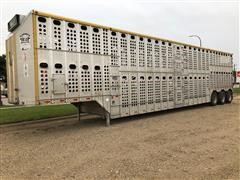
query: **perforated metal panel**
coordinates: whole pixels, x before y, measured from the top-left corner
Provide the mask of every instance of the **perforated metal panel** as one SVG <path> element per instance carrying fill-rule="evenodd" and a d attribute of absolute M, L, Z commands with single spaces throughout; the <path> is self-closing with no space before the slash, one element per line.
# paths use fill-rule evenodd
<path fill-rule="evenodd" d="M 168 43 L 167 50 L 168 56 L 167 60 L 168 68 L 173 68 L 173 47 L 172 43 Z"/>
<path fill-rule="evenodd" d="M 155 65 L 153 66 L 155 66 L 155 70 L 158 71 L 159 71 L 161 67 L 161 63 L 160 50 L 161 45 L 159 44 L 162 43 L 156 40 L 154 46 L 154 61 Z"/>
<path fill-rule="evenodd" d="M 70 51 L 77 51 L 77 27 L 78 25 L 73 23 L 67 22 L 66 23 L 66 34 L 67 42 L 66 40 L 67 50 Z"/>
<path fill-rule="evenodd" d="M 49 36 L 49 34 L 48 27 L 49 29 L 48 23 L 48 19 L 44 17 L 38 17 L 37 24 L 38 41 L 38 48 L 49 48 L 48 40 Z"/>
<path fill-rule="evenodd" d="M 91 68 L 91 62 L 87 60 L 88 59 L 83 56 L 82 55 L 80 66 L 79 68 L 80 72 L 80 94 L 82 97 L 87 96 L 91 96 L 92 86 Z"/>
<path fill-rule="evenodd" d="M 139 73 L 138 77 L 139 81 L 139 113 L 143 113 L 147 112 L 146 109 L 146 78 L 144 73 Z"/>
<path fill-rule="evenodd" d="M 184 76 L 183 79 L 183 93 L 184 105 L 188 105 L 189 103 L 189 97 L 190 99 L 189 94 L 189 77 L 188 76 Z"/>
<path fill-rule="evenodd" d="M 133 67 L 137 67 L 138 63 L 137 65 L 137 41 L 135 36 L 131 35 L 130 38 L 130 66 Z"/>
<path fill-rule="evenodd" d="M 202 56 L 201 49 L 198 49 L 197 56 L 197 69 L 200 70 L 202 69 Z"/>
<path fill-rule="evenodd" d="M 153 67 L 153 54 L 154 56 L 153 49 L 152 40 L 150 39 L 148 39 L 147 42 L 147 67 Z"/>
<path fill-rule="evenodd" d="M 89 53 L 90 51 L 89 52 L 90 47 L 89 46 L 89 38 L 90 38 L 89 34 L 90 28 L 84 25 L 79 25 L 79 48 L 80 52 Z"/>
<path fill-rule="evenodd" d="M 155 76 L 155 80 L 154 84 L 155 84 L 154 88 L 155 86 L 154 90 L 156 91 L 154 91 L 155 95 L 154 94 L 155 102 L 155 109 L 156 111 L 161 109 L 161 77 L 160 73 L 156 73 Z"/>
<path fill-rule="evenodd" d="M 121 116 L 128 116 L 129 114 L 129 97 L 130 99 L 129 94 L 130 96 L 129 89 L 129 75 L 127 73 L 123 73 L 121 76 Z"/>
<path fill-rule="evenodd" d="M 193 54 L 192 49 L 193 48 L 189 47 L 188 54 L 188 69 L 191 70 L 193 69 Z"/>
<path fill-rule="evenodd" d="M 124 67 L 128 66 L 128 58 L 127 53 L 128 55 L 127 51 L 128 49 L 127 46 L 128 48 L 128 43 L 126 34 L 122 33 L 120 37 L 120 56 L 121 66 Z"/>
<path fill-rule="evenodd" d="M 183 99 L 182 95 L 183 97 L 182 90 L 182 76 L 175 76 L 175 104 L 177 105 L 181 104 L 180 105 L 183 103 Z"/>
<path fill-rule="evenodd" d="M 91 30 L 92 34 L 91 33 L 92 37 L 92 44 L 91 42 L 92 46 L 92 53 L 97 54 L 101 54 L 101 47 L 102 49 L 101 40 L 102 39 L 101 32 L 102 30 L 98 28 L 94 27 L 93 26 Z"/>
<path fill-rule="evenodd" d="M 161 92 L 162 96 L 162 100 L 163 102 L 167 102 L 168 100 L 168 89 L 167 80 L 168 76 L 167 78 L 166 74 L 162 74 L 162 82 L 161 80 L 162 84 L 161 87 L 162 85 L 162 94 Z"/>
<path fill-rule="evenodd" d="M 104 65 L 104 95 L 109 94 L 110 94 L 110 66 L 108 65 Z"/>
<path fill-rule="evenodd" d="M 64 49 L 63 48 L 63 32 L 64 22 L 59 20 L 53 19 L 52 20 L 52 36 L 53 40 L 52 38 L 53 49 L 60 50 Z"/>
<path fill-rule="evenodd" d="M 147 75 L 147 111 L 150 112 L 154 111 L 155 110 L 154 107 L 154 78 L 153 74 L 149 73 Z"/>
<path fill-rule="evenodd" d="M 130 99 L 129 97 L 130 103 L 130 113 L 131 115 L 138 114 L 138 77 L 137 73 L 130 73 Z"/>
<path fill-rule="evenodd" d="M 40 69 L 39 77 L 40 75 L 40 91 L 41 97 L 47 97 L 49 96 L 45 96 L 43 95 L 48 95 L 50 93 L 49 90 L 50 89 L 49 86 L 49 68 L 47 67 L 42 66 L 41 68 L 41 65 L 39 69 Z M 44 63 L 39 63 L 42 64 Z"/>
<path fill-rule="evenodd" d="M 118 43 L 118 33 L 117 33 L 113 31 L 111 33 L 110 40 L 111 52 L 110 50 L 111 54 L 111 65 L 114 66 L 119 66 L 119 61 L 118 46 L 119 48 Z"/>
<path fill-rule="evenodd" d="M 138 63 L 139 67 L 145 67 L 145 44 L 144 40 L 146 40 L 144 38 L 140 38 L 138 42 L 139 43 L 138 46 L 139 47 L 138 52 L 139 54 L 138 59 Z"/>
<path fill-rule="evenodd" d="M 68 64 L 67 62 L 67 67 L 66 67 L 68 71 L 67 72 L 67 96 L 70 97 L 78 97 L 80 96 L 79 92 L 80 89 L 79 84 L 79 71 L 78 69 L 80 68 L 78 62 L 79 62 L 78 59 L 79 57 L 77 53 L 72 53 L 67 55 L 67 59 L 69 59 Z"/>
<path fill-rule="evenodd" d="M 103 29 L 103 54 L 105 55 L 109 55 L 109 33 L 108 35 L 109 31 L 107 29 Z"/>
<path fill-rule="evenodd" d="M 197 57 L 198 53 L 197 55 L 197 50 L 198 49 L 194 48 L 193 53 L 193 69 L 196 70 L 197 70 L 197 69 L 198 61 L 197 63 L 198 59 L 198 55 Z"/>
<path fill-rule="evenodd" d="M 172 74 L 168 75 L 168 101 L 174 101 L 174 78 Z"/>
<path fill-rule="evenodd" d="M 167 53 L 166 42 L 162 42 L 161 46 L 161 50 L 162 64 L 162 68 L 167 68 Z"/>

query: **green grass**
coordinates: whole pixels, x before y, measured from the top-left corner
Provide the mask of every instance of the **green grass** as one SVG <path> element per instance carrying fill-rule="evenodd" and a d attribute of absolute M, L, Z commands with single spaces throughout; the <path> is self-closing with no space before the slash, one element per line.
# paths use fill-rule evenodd
<path fill-rule="evenodd" d="M 9 108 L 11 107 L 4 109 L 0 109 L 0 124 L 3 124 L 17 122 L 26 121 L 43 119 L 48 118 L 63 116 L 72 115 L 77 113 L 77 109 L 72 105 L 69 104 L 65 105 L 54 105 L 44 106 L 24 107 L 15 107 Z"/>
<path fill-rule="evenodd" d="M 236 88 L 233 88 L 233 93 L 240 94 L 240 87 Z"/>

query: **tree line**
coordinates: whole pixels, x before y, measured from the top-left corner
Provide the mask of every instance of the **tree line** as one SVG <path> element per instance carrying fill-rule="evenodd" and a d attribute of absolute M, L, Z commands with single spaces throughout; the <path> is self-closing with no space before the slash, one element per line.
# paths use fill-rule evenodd
<path fill-rule="evenodd" d="M 0 56 L 0 74 L 1 80 L 3 76 L 4 77 L 3 82 L 6 82 L 7 81 L 6 70 L 6 55 L 4 54 Z"/>

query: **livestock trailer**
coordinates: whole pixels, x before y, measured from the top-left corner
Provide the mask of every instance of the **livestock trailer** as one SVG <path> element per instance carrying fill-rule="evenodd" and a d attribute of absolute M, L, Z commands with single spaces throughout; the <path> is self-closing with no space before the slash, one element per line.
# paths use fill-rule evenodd
<path fill-rule="evenodd" d="M 8 97 L 9 103 L 28 105 L 71 103 L 78 107 L 79 113 L 84 112 L 102 115 L 105 119 L 108 126 L 111 119 L 158 111 L 205 103 L 211 103 L 212 105 L 228 103 L 232 102 L 232 53 L 225 52 L 160 38 L 91 23 L 83 21 L 32 10 L 27 16 L 16 14 L 8 24 L 8 29 L 10 33 L 6 42 Z"/>

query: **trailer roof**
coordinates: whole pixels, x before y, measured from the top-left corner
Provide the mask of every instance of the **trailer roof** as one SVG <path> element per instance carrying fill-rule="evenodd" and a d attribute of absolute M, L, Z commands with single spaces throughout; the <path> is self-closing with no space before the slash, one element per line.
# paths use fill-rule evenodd
<path fill-rule="evenodd" d="M 233 55 L 233 53 L 226 52 L 213 49 L 202 47 L 190 44 L 185 43 L 172 40 L 161 38 L 156 37 L 148 35 L 135 32 L 133 32 L 116 28 L 111 27 L 97 24 L 85 21 L 75 19 L 57 15 L 45 12 L 38 11 L 36 10 L 32 10 L 32 14 L 36 15 L 43 16 L 60 20 L 64 20 L 69 22 L 78 23 L 82 25 L 85 25 L 97 27 L 110 30 L 113 31 L 130 34 L 132 35 L 136 35 L 142 37 L 158 40 L 163 41 L 174 43 L 181 45 L 194 47 L 197 48 L 211 51 L 215 51 L 219 53 L 225 53 L 223 54 Z"/>

